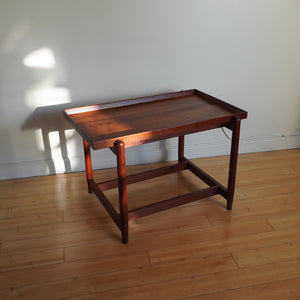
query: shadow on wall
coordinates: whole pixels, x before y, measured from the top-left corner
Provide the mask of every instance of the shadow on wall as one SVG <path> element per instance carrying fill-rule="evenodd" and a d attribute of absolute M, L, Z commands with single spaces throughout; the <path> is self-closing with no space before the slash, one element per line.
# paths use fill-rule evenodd
<path fill-rule="evenodd" d="M 49 174 L 55 174 L 63 172 L 70 172 L 75 171 L 70 160 L 70 154 L 68 150 L 68 143 L 75 135 L 79 136 L 73 129 L 72 125 L 64 118 L 63 113 L 64 109 L 86 105 L 91 105 L 86 102 L 80 103 L 66 103 L 62 104 L 37 107 L 29 117 L 25 121 L 22 125 L 21 129 L 24 130 L 41 131 L 41 143 L 40 147 L 44 154 L 44 158 L 47 164 L 49 170 Z M 133 159 L 133 163 L 136 164 L 142 163 L 147 159 L 143 149 L 138 146 L 130 148 Z M 161 155 L 160 161 L 167 161 L 169 155 L 166 141 L 160 141 L 158 145 Z M 74 146 L 76 154 L 78 150 L 81 146 L 78 141 Z M 57 160 L 63 161 L 63 166 L 57 167 Z M 65 135 L 71 130 L 71 134 Z M 97 103 L 95 101 L 91 103 Z M 55 137 L 53 142 L 53 136 Z M 107 166 L 108 165 L 103 162 Z"/>
<path fill-rule="evenodd" d="M 68 153 L 67 145 L 66 130 L 72 129 L 71 124 L 64 118 L 63 114 L 63 110 L 72 106 L 69 102 L 68 104 L 63 104 L 37 107 L 34 111 L 25 121 L 22 125 L 22 130 L 41 130 L 42 137 L 42 141 L 43 145 L 41 145 L 44 150 L 45 154 L 45 159 L 47 162 L 50 174 L 56 174 L 57 172 L 54 161 L 53 156 L 53 147 L 51 146 L 50 135 L 52 133 L 58 133 L 59 140 L 56 146 L 60 148 L 61 156 L 63 160 L 65 172 L 71 172 L 72 170 L 70 161 Z"/>

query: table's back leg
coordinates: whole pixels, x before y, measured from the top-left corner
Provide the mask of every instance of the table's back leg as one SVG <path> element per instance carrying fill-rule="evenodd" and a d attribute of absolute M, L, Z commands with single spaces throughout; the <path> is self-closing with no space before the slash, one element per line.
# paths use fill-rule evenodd
<path fill-rule="evenodd" d="M 119 196 L 120 218 L 121 222 L 122 242 L 125 244 L 129 243 L 128 242 L 128 214 L 127 193 L 127 189 L 126 170 L 125 147 L 125 145 L 123 141 L 119 140 L 115 142 L 115 145 L 117 149 L 117 164 L 118 174 Z"/>
<path fill-rule="evenodd" d="M 227 191 L 227 209 L 230 210 L 232 209 L 232 206 L 234 195 L 236 176 L 237 165 L 238 153 L 239 142 L 240 130 L 240 126 L 241 120 L 237 118 L 235 118 L 233 122 L 232 138 L 231 145 L 230 163 L 229 170 L 228 184 Z"/>
<path fill-rule="evenodd" d="M 182 162 L 184 158 L 184 134 L 183 136 L 179 136 L 178 139 L 178 162 Z"/>
<path fill-rule="evenodd" d="M 90 182 L 93 178 L 93 173 L 92 169 L 91 156 L 90 147 L 88 143 L 84 140 L 83 139 L 84 153 L 85 159 L 86 175 L 88 187 L 88 192 L 91 193 L 92 193 L 92 191 Z"/>

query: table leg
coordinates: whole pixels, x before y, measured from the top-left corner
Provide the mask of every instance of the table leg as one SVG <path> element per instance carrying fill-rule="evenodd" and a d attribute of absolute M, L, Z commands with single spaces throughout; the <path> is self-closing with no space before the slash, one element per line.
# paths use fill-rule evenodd
<path fill-rule="evenodd" d="M 237 118 L 235 118 L 233 124 L 232 136 L 231 147 L 230 161 L 229 172 L 228 182 L 227 193 L 227 209 L 230 210 L 232 209 L 232 205 L 234 196 L 235 183 L 236 179 L 237 161 L 238 155 L 239 140 L 240 132 L 240 126 L 241 120 Z"/>
<path fill-rule="evenodd" d="M 184 158 L 184 134 L 183 136 L 179 136 L 178 139 L 178 162 L 182 162 Z"/>
<path fill-rule="evenodd" d="M 117 149 L 117 163 L 118 175 L 119 197 L 120 218 L 121 222 L 122 241 L 125 245 L 126 244 L 128 243 L 128 215 L 127 192 L 127 187 L 126 170 L 125 147 L 125 145 L 123 141 L 118 140 L 118 141 L 114 142 Z"/>
<path fill-rule="evenodd" d="M 91 185 L 90 182 L 93 178 L 93 173 L 92 169 L 91 156 L 90 147 L 88 143 L 84 140 L 83 139 L 84 151 L 85 160 L 86 174 L 88 188 L 88 192 L 91 193 L 92 193 Z"/>

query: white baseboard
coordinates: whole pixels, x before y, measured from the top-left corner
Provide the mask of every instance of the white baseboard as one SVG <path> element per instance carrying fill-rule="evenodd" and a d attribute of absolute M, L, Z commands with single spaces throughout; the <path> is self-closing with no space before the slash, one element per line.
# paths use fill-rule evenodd
<path fill-rule="evenodd" d="M 83 154 L 80 155 L 54 161 L 50 159 L 46 160 L 42 160 L 2 163 L 0 165 L 0 180 L 55 174 L 82 171 L 84 170 L 84 161 Z M 144 146 L 130 148 L 126 150 L 126 159 L 128 165 L 152 163 L 166 160 L 171 161 L 177 159 L 177 141 L 173 139 L 163 143 L 155 143 L 150 146 L 142 145 Z M 243 138 L 240 141 L 239 153 L 244 153 L 259 152 L 285 149 L 300 148 L 300 135 L 293 135 L 291 136 L 283 136 L 263 137 L 259 138 L 255 137 Z M 192 158 L 207 157 L 225 155 L 229 154 L 230 148 L 230 141 L 224 139 L 215 141 L 212 143 L 209 141 L 205 143 L 199 144 L 186 143 L 185 152 L 185 157 Z M 94 169 L 108 168 L 116 166 L 115 156 L 108 149 L 92 152 Z"/>

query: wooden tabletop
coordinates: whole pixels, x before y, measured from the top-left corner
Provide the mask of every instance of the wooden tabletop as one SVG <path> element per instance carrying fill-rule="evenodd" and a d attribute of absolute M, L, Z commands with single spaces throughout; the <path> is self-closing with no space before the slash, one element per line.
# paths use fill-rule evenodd
<path fill-rule="evenodd" d="M 127 148 L 128 147 L 163 139 L 219 127 L 231 121 L 234 116 L 243 119 L 247 117 L 247 112 L 246 112 L 223 101 L 210 96 L 197 90 L 189 90 L 179 92 L 126 100 L 95 105 L 74 108 L 65 110 L 64 115 L 71 122 L 75 128 L 94 150 L 113 146 L 116 140 L 123 140 Z"/>

